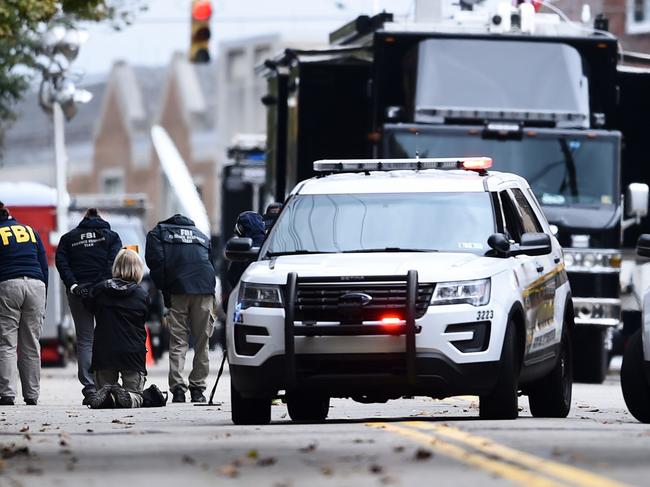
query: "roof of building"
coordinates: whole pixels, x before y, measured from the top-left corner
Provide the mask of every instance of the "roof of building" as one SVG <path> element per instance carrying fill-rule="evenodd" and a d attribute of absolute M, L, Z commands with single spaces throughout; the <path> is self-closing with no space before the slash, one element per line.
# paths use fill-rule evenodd
<path fill-rule="evenodd" d="M 185 118 L 193 128 L 213 130 L 216 122 L 216 77 L 214 65 L 195 65 L 188 62 L 178 63 L 176 55 L 170 65 L 165 67 L 132 67 L 121 61 L 115 62 L 110 73 L 81 86 L 93 94 L 93 98 L 89 103 L 79 107 L 76 116 L 66 123 L 65 136 L 69 160 L 74 163 L 76 157 L 92 160 L 94 139 L 100 130 L 101 118 L 109 90 L 116 89 L 120 110 L 127 127 L 135 138 L 149 138 L 148 128 L 157 122 L 163 100 L 163 91 L 170 76 L 170 71 L 175 70 L 176 79 L 180 81 L 179 87 L 184 105 L 191 116 Z M 38 104 L 36 91 L 30 91 L 15 107 L 17 119 L 5 132 L 4 147 L 0 154 L 0 166 L 24 166 L 48 164 L 53 161 L 53 126 L 51 117 L 44 112 Z"/>

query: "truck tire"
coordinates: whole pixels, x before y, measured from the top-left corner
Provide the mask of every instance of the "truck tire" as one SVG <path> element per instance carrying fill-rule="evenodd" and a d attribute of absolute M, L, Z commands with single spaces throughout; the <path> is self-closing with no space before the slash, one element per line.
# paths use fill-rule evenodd
<path fill-rule="evenodd" d="M 608 371 L 609 362 L 608 351 L 606 347 L 606 340 L 607 330 L 600 327 L 578 326 L 573 329 L 572 343 L 573 345 L 573 365 L 574 381 L 579 382 L 597 384 L 604 382 Z"/>
<path fill-rule="evenodd" d="M 518 394 L 519 360 L 517 356 L 517 347 L 515 323 L 511 319 L 508 323 L 503 345 L 500 362 L 501 363 L 498 381 L 492 391 L 485 395 L 480 396 L 479 407 L 479 415 L 481 419 L 516 419 L 518 416 Z"/>
<path fill-rule="evenodd" d="M 329 409 L 330 397 L 309 397 L 299 394 L 293 394 L 288 396 L 287 403 L 288 411 L 289 415 L 293 421 L 319 422 L 324 421 L 327 417 Z"/>
<path fill-rule="evenodd" d="M 641 330 L 637 330 L 632 336 L 624 353 L 620 376 L 623 396 L 628 409 L 635 419 L 643 423 L 650 423 L 650 379 L 646 374 L 644 363 L 643 348 Z"/>
<path fill-rule="evenodd" d="M 268 424 L 271 419 L 271 398 L 245 398 L 231 385 L 231 416 L 232 420 L 235 425 L 259 425 Z"/>
<path fill-rule="evenodd" d="M 562 418 L 567 417 L 571 407 L 573 377 L 572 366 L 572 356 L 571 335 L 568 329 L 568 324 L 564 322 L 559 357 L 553 370 L 543 378 L 532 384 L 529 389 L 529 404 L 532 416 L 537 417 Z"/>

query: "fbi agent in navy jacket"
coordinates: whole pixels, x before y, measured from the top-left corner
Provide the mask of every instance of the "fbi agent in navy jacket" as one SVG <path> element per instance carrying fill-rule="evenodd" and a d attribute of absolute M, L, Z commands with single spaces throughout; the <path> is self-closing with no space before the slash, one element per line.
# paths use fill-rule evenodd
<path fill-rule="evenodd" d="M 88 404 L 89 399 L 96 389 L 90 369 L 91 364 L 94 329 L 94 316 L 84 305 L 83 300 L 88 297 L 89 290 L 96 284 L 112 277 L 111 269 L 116 256 L 122 247 L 122 243 L 118 234 L 111 230 L 110 224 L 99 216 L 97 209 L 89 208 L 78 226 L 61 237 L 56 253 L 55 262 L 60 275 L 66 287 L 69 306 L 75 326 L 77 343 L 78 377 L 83 387 L 82 392 L 84 396 L 83 404 Z"/>
<path fill-rule="evenodd" d="M 9 211 L 0 201 L 0 405 L 13 405 L 16 395 L 15 380 L 17 367 L 20 375 L 23 397 L 27 405 L 36 405 L 39 397 L 40 389 L 40 340 L 45 312 L 48 277 L 48 265 L 45 250 L 38 233 L 29 226 L 20 223 L 10 215 Z"/>
<path fill-rule="evenodd" d="M 204 392 L 209 371 L 208 347 L 215 319 L 215 294 L 216 274 L 212 263 L 210 239 L 197 228 L 192 220 L 182 215 L 178 214 L 160 223 L 147 234 L 145 259 L 156 287 L 162 291 L 169 311 L 168 320 L 170 333 L 169 356 L 170 367 L 169 374 L 169 384 L 173 397 L 172 402 L 184 402 L 188 386 L 182 375 L 189 344 L 189 334 L 193 336 L 194 356 L 192 370 L 189 376 L 189 388 L 192 402 L 205 402 Z"/>

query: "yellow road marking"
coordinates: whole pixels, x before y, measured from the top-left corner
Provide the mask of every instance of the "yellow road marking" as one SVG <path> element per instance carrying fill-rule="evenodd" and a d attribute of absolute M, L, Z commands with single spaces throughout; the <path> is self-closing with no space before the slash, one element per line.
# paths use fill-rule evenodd
<path fill-rule="evenodd" d="M 492 457 L 497 457 L 507 462 L 511 462 L 551 476 L 569 484 L 587 487 L 623 487 L 627 485 L 572 466 L 549 460 L 499 444 L 487 438 L 475 435 L 449 426 L 416 421 L 403 423 L 421 429 L 432 430 L 438 435 L 460 442 Z"/>
<path fill-rule="evenodd" d="M 463 396 L 454 396 L 450 399 L 456 399 L 466 401 L 471 403 L 479 400 L 479 396 L 467 395 Z"/>
<path fill-rule="evenodd" d="M 453 458 L 459 461 L 479 468 L 526 487 L 564 487 L 565 484 L 544 477 L 525 468 L 469 451 L 457 445 L 443 441 L 423 432 L 387 423 L 372 423 L 368 426 L 387 430 L 405 437 L 431 448 L 436 453 Z"/>

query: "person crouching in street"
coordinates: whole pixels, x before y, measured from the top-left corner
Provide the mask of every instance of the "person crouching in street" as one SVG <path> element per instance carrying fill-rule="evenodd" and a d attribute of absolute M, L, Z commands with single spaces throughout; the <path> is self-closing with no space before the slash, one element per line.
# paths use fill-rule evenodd
<path fill-rule="evenodd" d="M 90 207 L 77 227 L 62 236 L 58 245 L 55 258 L 56 266 L 67 290 L 68 301 L 75 327 L 77 348 L 78 377 L 82 386 L 83 404 L 87 405 L 90 396 L 96 389 L 90 370 L 94 324 L 93 316 L 84 306 L 83 300 L 88 294 L 90 287 L 103 280 L 110 278 L 113 262 L 122 245 L 119 235 L 111 230 L 110 224 L 99 216 L 97 209 Z"/>
<path fill-rule="evenodd" d="M 19 223 L 10 214 L 8 209 L 0 201 L 0 406 L 14 405 L 16 393 L 15 383 L 17 367 L 20 376 L 23 397 L 27 405 L 36 405 L 40 394 L 40 380 L 41 362 L 39 342 L 42 330 L 45 312 L 48 278 L 48 265 L 44 247 L 39 234 L 30 227 Z"/>
<path fill-rule="evenodd" d="M 204 394 L 209 368 L 209 339 L 212 334 L 215 320 L 215 293 L 216 275 L 211 258 L 211 240 L 197 228 L 192 220 L 182 215 L 178 214 L 160 223 L 147 234 L 145 258 L 156 287 L 162 291 L 166 306 L 169 310 L 168 319 L 170 335 L 169 352 L 169 387 L 173 395 L 172 402 L 185 402 L 188 385 L 182 376 L 191 333 L 194 345 L 194 356 L 192 370 L 189 376 L 189 388 L 192 402 L 207 402 Z"/>
<path fill-rule="evenodd" d="M 147 317 L 149 306 L 148 294 L 140 284 L 143 278 L 144 266 L 138 254 L 131 249 L 123 249 L 118 254 L 114 262 L 112 271 L 113 277 L 94 286 L 84 304 L 94 315 L 96 323 L 92 351 L 91 370 L 94 374 L 94 382 L 98 390 L 90 396 L 89 404 L 91 408 L 132 408 L 164 405 L 166 400 L 156 386 L 151 386 L 145 395 L 144 387 L 146 376 L 146 336 L 145 321 Z M 123 384 L 117 383 L 120 375 Z"/>

